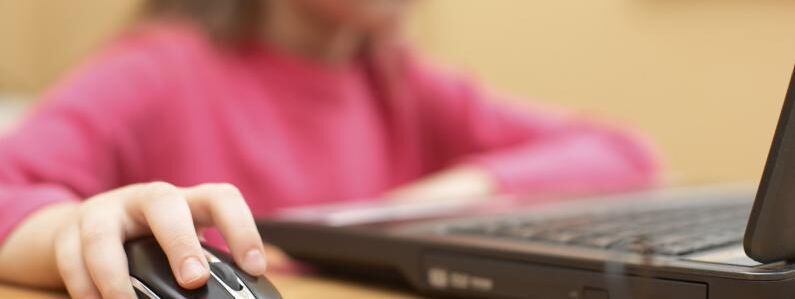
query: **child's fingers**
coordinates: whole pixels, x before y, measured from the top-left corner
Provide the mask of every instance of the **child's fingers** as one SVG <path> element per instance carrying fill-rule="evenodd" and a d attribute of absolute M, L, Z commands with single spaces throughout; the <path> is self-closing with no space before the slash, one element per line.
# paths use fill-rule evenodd
<path fill-rule="evenodd" d="M 81 216 L 79 226 L 82 256 L 89 274 L 92 278 L 95 285 L 104 298 L 137 298 L 130 282 L 126 255 L 123 246 L 122 227 L 115 215 L 102 208 L 91 210 L 85 211 Z"/>
<path fill-rule="evenodd" d="M 190 209 L 181 192 L 178 188 L 164 183 L 153 183 L 142 192 L 136 194 L 142 198 L 136 200 L 139 209 L 143 217 L 168 258 L 173 273 L 181 286 L 189 289 L 198 288 L 205 284 L 209 276 L 209 268 L 195 229 Z"/>
<path fill-rule="evenodd" d="M 237 188 L 228 184 L 206 184 L 184 190 L 192 211 L 197 211 L 196 215 L 202 214 L 210 216 L 213 223 L 221 232 L 228 244 L 238 265 L 251 275 L 258 276 L 265 274 L 266 264 L 264 248 L 252 214 L 244 198 Z"/>
<path fill-rule="evenodd" d="M 94 284 L 86 268 L 82 257 L 79 232 L 76 224 L 67 226 L 61 233 L 56 241 L 56 262 L 61 276 L 68 292 L 71 298 L 77 298 L 100 299 L 99 293 Z"/>

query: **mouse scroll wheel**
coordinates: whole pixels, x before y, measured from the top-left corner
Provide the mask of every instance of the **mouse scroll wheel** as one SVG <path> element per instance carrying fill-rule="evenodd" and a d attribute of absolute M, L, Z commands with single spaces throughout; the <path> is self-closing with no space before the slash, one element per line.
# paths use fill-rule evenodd
<path fill-rule="evenodd" d="M 221 282 L 225 284 L 235 291 L 239 291 L 243 289 L 243 285 L 241 284 L 239 279 L 234 270 L 228 265 L 220 262 L 214 263 L 209 263 L 211 270 Z"/>

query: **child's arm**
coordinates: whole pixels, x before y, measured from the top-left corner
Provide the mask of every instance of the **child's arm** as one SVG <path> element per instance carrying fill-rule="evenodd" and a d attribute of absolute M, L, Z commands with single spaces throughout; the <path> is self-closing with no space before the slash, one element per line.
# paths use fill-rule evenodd
<path fill-rule="evenodd" d="M 74 202 L 65 202 L 67 203 L 54 204 L 41 209 L 33 214 L 15 228 L 13 233 L 8 236 L 0 248 L 0 272 L 0 280 L 17 284 L 54 289 L 63 287 L 63 282 L 56 267 L 55 258 L 53 253 L 54 243 L 58 231 L 77 210 L 78 204 Z"/>
<path fill-rule="evenodd" d="M 511 105 L 504 99 L 484 91 L 471 82 L 444 73 L 422 69 L 415 72 L 414 80 L 420 95 L 417 114 L 422 115 L 419 121 L 431 135 L 429 139 L 434 141 L 433 150 L 442 153 L 449 168 L 431 177 L 397 190 L 396 194 L 406 194 L 409 189 L 415 197 L 419 193 L 427 193 L 437 197 L 446 190 L 456 196 L 465 191 L 476 196 L 484 193 L 509 192 L 560 195 L 618 191 L 649 186 L 658 181 L 659 167 L 656 154 L 646 140 L 626 128 L 589 119 L 564 110 L 538 106 Z M 448 187 L 458 185 L 458 189 Z"/>
<path fill-rule="evenodd" d="M 39 287 L 65 287 L 74 298 L 134 298 L 122 245 L 124 240 L 153 233 L 164 250 L 177 280 L 183 287 L 194 288 L 203 284 L 209 274 L 196 232 L 196 227 L 217 226 L 229 244 L 236 262 L 252 275 L 262 275 L 265 265 L 263 247 L 252 216 L 243 198 L 234 186 L 223 184 L 203 185 L 191 188 L 178 188 L 165 183 L 128 185 L 132 180 L 127 165 L 139 159 L 125 159 L 123 155 L 135 155 L 134 137 L 158 132 L 141 132 L 139 125 L 152 110 L 152 104 L 159 98 L 158 87 L 167 79 L 153 58 L 137 50 L 111 55 L 87 66 L 46 96 L 44 104 L 15 131 L 0 140 L 0 277 L 0 281 Z"/>
<path fill-rule="evenodd" d="M 109 141 L 103 129 L 124 127 L 98 117 L 115 111 L 101 100 L 81 100 L 74 102 L 70 97 L 49 102 L 11 135 L 0 142 L 0 266 L 0 281 L 39 287 L 65 287 L 75 298 L 134 298 L 130 283 L 122 244 L 125 240 L 153 233 L 168 256 L 172 270 L 183 287 L 194 288 L 203 284 L 209 275 L 205 258 L 199 245 L 196 227 L 218 226 L 229 244 L 237 263 L 254 276 L 263 274 L 265 265 L 263 247 L 252 216 L 240 192 L 233 186 L 222 184 L 203 185 L 191 188 L 178 188 L 165 183 L 152 183 L 124 186 L 114 155 L 117 144 Z M 115 89 L 104 94 L 100 91 L 107 81 L 77 81 L 68 90 L 75 88 L 85 91 L 77 94 L 99 96 L 117 96 L 122 106 L 125 98 Z M 109 116 L 116 120 L 126 118 L 124 113 Z M 122 131 L 114 131 L 112 135 L 122 135 Z"/>
<path fill-rule="evenodd" d="M 401 201 L 422 200 L 470 199 L 469 198 L 485 196 L 496 193 L 498 189 L 497 183 L 488 171 L 477 165 L 468 165 L 464 164 L 451 167 L 440 172 L 428 176 L 410 184 L 391 191 L 384 195 L 385 198 Z"/>

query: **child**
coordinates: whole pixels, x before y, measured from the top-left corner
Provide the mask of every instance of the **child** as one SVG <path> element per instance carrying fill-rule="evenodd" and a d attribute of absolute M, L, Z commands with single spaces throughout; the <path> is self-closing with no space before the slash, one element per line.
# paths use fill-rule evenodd
<path fill-rule="evenodd" d="M 649 186 L 657 177 L 654 157 L 643 144 L 625 132 L 547 109 L 518 109 L 493 101 L 495 97 L 463 78 L 427 65 L 400 42 L 399 26 L 412 0 L 149 0 L 144 20 L 46 94 L 45 103 L 0 145 L 0 280 L 39 287 L 65 287 L 74 298 L 133 298 L 122 243 L 128 239 L 153 233 L 168 256 L 173 273 L 182 287 L 197 288 L 208 279 L 207 262 L 200 251 L 197 228 L 218 227 L 239 266 L 254 276 L 265 272 L 264 252 L 252 215 L 264 217 L 278 208 L 364 198 L 423 199 L 488 195 L 500 192 L 557 193 L 607 192 Z"/>

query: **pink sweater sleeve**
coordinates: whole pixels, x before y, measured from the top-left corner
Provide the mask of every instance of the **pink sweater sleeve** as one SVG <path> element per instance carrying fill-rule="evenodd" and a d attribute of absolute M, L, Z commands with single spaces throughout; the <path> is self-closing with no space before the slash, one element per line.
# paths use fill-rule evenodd
<path fill-rule="evenodd" d="M 650 143 L 640 135 L 627 128 L 592 120 L 567 111 L 538 105 L 518 105 L 487 92 L 470 82 L 433 69 L 423 68 L 420 79 L 425 95 L 422 99 L 425 110 L 432 115 L 426 118 L 435 130 L 438 148 L 454 160 L 449 163 L 473 163 L 481 166 L 494 175 L 502 192 L 565 195 L 610 192 L 647 187 L 657 182 L 659 173 L 658 157 Z"/>
<path fill-rule="evenodd" d="M 108 53 L 78 70 L 44 96 L 41 103 L 26 120 L 10 134 L 0 139 L 0 244 L 23 219 L 41 207 L 60 202 L 81 200 L 119 185 L 121 178 L 131 168 L 121 163 L 121 157 L 133 154 L 124 145 L 130 142 L 129 125 L 136 123 L 131 118 L 140 113 L 141 104 L 155 89 L 148 66 L 152 63 L 143 53 Z"/>

